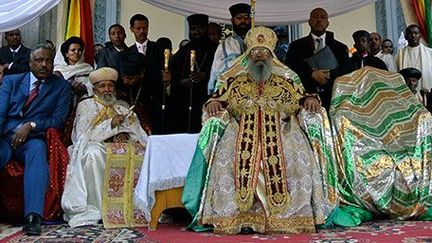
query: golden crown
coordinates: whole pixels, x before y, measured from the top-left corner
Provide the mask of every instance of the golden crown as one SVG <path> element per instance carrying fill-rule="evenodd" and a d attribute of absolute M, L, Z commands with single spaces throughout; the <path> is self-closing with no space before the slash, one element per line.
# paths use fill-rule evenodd
<path fill-rule="evenodd" d="M 265 27 L 259 26 L 261 27 L 255 27 L 248 31 L 245 38 L 245 43 L 247 47 L 249 50 L 255 47 L 266 47 L 270 50 L 273 51 L 275 48 L 278 39 L 276 34 L 272 29 Z"/>

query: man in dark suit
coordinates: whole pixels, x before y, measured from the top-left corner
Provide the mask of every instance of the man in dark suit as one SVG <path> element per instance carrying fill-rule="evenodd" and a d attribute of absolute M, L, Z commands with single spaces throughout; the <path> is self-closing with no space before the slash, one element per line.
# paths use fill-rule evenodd
<path fill-rule="evenodd" d="M 202 125 L 201 120 L 203 104 L 208 100 L 209 96 L 207 90 L 211 69 L 217 44 L 208 38 L 208 16 L 203 14 L 194 14 L 187 17 L 189 28 L 189 36 L 191 41 L 177 51 L 173 57 L 173 79 L 172 86 L 173 112 L 173 117 L 172 132 L 177 133 L 196 133 L 200 131 Z M 191 60 L 191 51 L 195 50 L 195 61 Z M 193 64 L 193 71 L 191 71 L 191 64 Z"/>
<path fill-rule="evenodd" d="M 356 49 L 356 51 L 349 60 L 344 66 L 344 71 L 340 74 L 343 75 L 352 72 L 361 68 L 365 66 L 370 66 L 384 70 L 388 70 L 387 65 L 379 58 L 370 53 L 370 35 L 368 31 L 362 30 L 358 30 L 352 34 L 354 42 L 354 46 Z"/>
<path fill-rule="evenodd" d="M 16 29 L 6 32 L 5 33 L 5 38 L 7 42 L 7 46 L 1 47 L 0 50 L 0 65 L 2 65 L 4 71 L 4 75 L 16 74 L 20 73 L 29 72 L 29 65 L 30 49 L 22 45 L 21 39 L 21 35 L 20 30 Z"/>
<path fill-rule="evenodd" d="M 129 51 L 134 52 L 140 52 L 146 56 L 145 69 L 142 91 L 142 97 L 147 109 L 152 129 L 152 134 L 166 133 L 162 129 L 161 124 L 162 108 L 162 100 L 164 89 L 163 80 L 167 81 L 171 78 L 169 72 L 164 72 L 164 50 L 155 42 L 148 40 L 148 35 L 149 21 L 147 17 L 141 14 L 135 14 L 130 20 L 130 29 L 133 33 L 135 38 L 135 44 L 129 47 Z"/>
<path fill-rule="evenodd" d="M 308 21 L 311 31 L 309 35 L 291 43 L 288 50 L 285 61 L 286 65 L 298 74 L 307 93 L 318 93 L 321 99 L 323 107 L 327 109 L 330 107 L 330 103 L 332 92 L 333 82 L 338 72 L 335 70 L 313 70 L 305 61 L 305 59 L 311 57 L 321 49 L 328 46 L 336 58 L 340 66 L 348 60 L 348 49 L 346 45 L 334 39 L 333 33 L 326 30 L 329 24 L 327 12 L 321 8 L 317 8 L 311 11 L 309 20 Z"/>
<path fill-rule="evenodd" d="M 53 70 L 53 52 L 48 46 L 38 46 L 31 52 L 30 61 L 30 72 L 7 76 L 3 79 L 3 83 L 0 87 L 0 170 L 13 158 L 24 163 L 25 167 L 24 176 L 24 195 L 25 223 L 22 230 L 29 235 L 40 235 L 42 218 L 49 173 L 47 157 L 47 147 L 44 134 L 47 128 L 61 129 L 67 116 L 69 108 L 71 88 L 67 81 L 52 74 Z"/>
<path fill-rule="evenodd" d="M 125 41 L 126 35 L 125 30 L 122 25 L 118 24 L 114 24 L 109 28 L 108 32 L 110 41 L 105 43 L 105 47 L 97 57 L 96 60 L 98 68 L 101 67 L 110 67 L 116 69 L 119 73 L 121 69 L 121 56 L 124 51 L 127 51 L 127 47 L 124 41 Z"/>

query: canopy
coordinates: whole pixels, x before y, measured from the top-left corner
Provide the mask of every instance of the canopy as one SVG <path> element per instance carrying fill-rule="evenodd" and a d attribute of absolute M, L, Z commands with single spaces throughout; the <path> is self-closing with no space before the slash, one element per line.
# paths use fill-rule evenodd
<path fill-rule="evenodd" d="M 18 28 L 28 23 L 42 15 L 57 5 L 61 0 L 0 0 L 0 32 L 4 32 Z"/>
<path fill-rule="evenodd" d="M 278 25 L 282 25 L 298 23 L 303 23 L 308 20 L 310 11 L 317 7 L 323 7 L 329 14 L 329 16 L 334 16 L 355 10 L 368 4 L 375 2 L 375 0 L 306 0 L 302 1 L 298 0 L 256 0 L 256 16 L 255 20 L 258 25 L 265 25 L 269 26 Z M 229 23 L 231 17 L 228 10 L 229 6 L 239 2 L 250 3 L 250 1 L 240 0 L 236 1 L 220 0 L 202 0 L 198 1 L 194 0 L 142 0 L 150 4 L 181 15 L 189 15 L 195 13 L 203 13 L 209 15 L 211 21 L 225 23 Z"/>

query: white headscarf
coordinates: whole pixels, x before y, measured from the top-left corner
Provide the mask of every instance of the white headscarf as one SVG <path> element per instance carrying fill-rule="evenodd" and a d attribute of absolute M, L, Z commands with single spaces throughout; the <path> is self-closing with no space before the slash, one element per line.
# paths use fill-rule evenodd
<path fill-rule="evenodd" d="M 68 80 L 72 77 L 77 74 L 86 74 L 90 73 L 93 69 L 93 67 L 89 64 L 84 62 L 84 49 L 81 56 L 77 63 L 73 65 L 69 65 L 65 62 L 65 58 L 61 52 L 61 48 L 58 48 L 54 61 L 54 71 L 58 71 L 63 75 L 64 79 Z"/>

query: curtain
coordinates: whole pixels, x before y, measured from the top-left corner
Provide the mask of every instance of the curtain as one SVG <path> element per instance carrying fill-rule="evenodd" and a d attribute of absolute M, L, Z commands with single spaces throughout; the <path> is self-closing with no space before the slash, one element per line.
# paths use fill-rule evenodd
<path fill-rule="evenodd" d="M 375 2 L 375 0 L 309 0 L 305 1 L 295 0 L 256 0 L 256 23 L 259 25 L 284 25 L 296 23 L 303 23 L 308 20 L 310 11 L 317 7 L 322 7 L 328 12 L 330 16 L 334 16 L 355 10 L 368 4 Z M 250 1 L 240 0 L 241 1 L 218 0 L 142 0 L 148 3 L 166 10 L 183 15 L 189 15 L 195 13 L 203 13 L 209 15 L 211 21 L 223 23 L 229 23 L 231 17 L 228 11 L 229 6 L 235 3 L 241 2 L 250 3 Z"/>
<path fill-rule="evenodd" d="M 39 17 L 46 12 L 57 5 L 61 0 L 0 0 L 0 32 L 2 32 L 18 28 L 26 24 Z"/>

